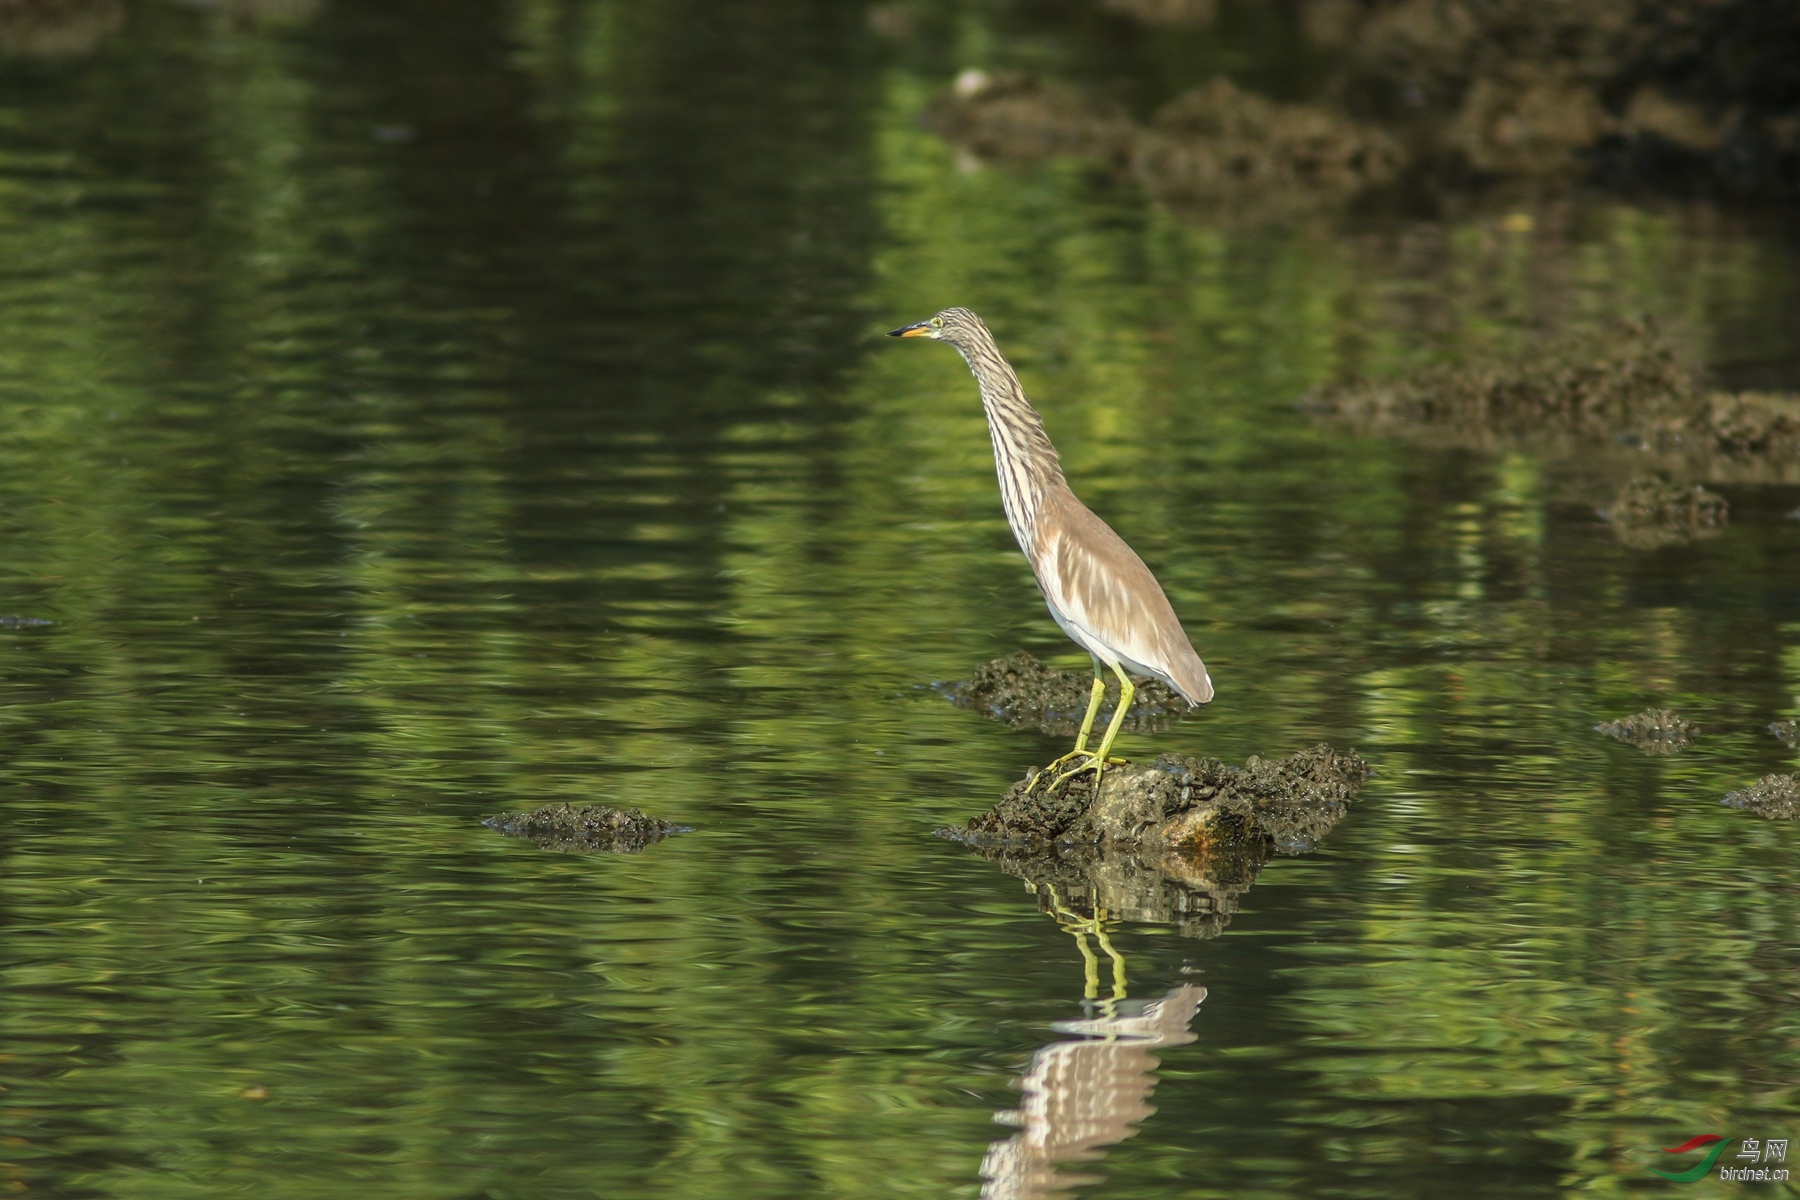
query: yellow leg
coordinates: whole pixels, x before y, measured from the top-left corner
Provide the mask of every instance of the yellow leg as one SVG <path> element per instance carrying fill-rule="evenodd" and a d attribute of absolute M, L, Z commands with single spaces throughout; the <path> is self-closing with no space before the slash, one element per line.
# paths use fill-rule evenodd
<path fill-rule="evenodd" d="M 1121 683 L 1121 694 L 1118 706 L 1110 722 L 1098 750 L 1087 755 L 1087 760 L 1063 772 L 1053 780 L 1051 786 L 1089 769 L 1095 772 L 1097 788 L 1106 765 L 1110 762 L 1123 760 L 1111 760 L 1107 757 L 1135 697 L 1135 686 L 1121 667 L 1114 665 L 1113 669 Z"/>
<path fill-rule="evenodd" d="M 1135 687 L 1123 669 L 1115 665 L 1114 670 L 1121 682 L 1121 695 L 1118 707 L 1108 727 L 1097 755 L 1098 760 L 1104 763 L 1128 712 L 1135 698 Z"/>
<path fill-rule="evenodd" d="M 1060 757 L 1044 767 L 1032 781 L 1030 787 L 1035 788 L 1039 781 L 1047 782 L 1057 777 L 1057 772 L 1072 761 L 1091 757 L 1086 745 L 1105 695 L 1105 684 L 1096 659 L 1095 666 L 1095 676 L 1090 694 L 1090 701 L 1079 732 L 1075 747 L 1071 752 Z"/>

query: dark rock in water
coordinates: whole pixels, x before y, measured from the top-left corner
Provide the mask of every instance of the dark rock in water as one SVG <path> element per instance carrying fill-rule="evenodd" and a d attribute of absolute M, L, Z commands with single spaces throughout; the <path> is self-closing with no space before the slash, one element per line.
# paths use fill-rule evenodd
<path fill-rule="evenodd" d="M 1699 732 L 1698 727 L 1668 709 L 1651 709 L 1620 720 L 1596 724 L 1595 731 L 1636 746 L 1651 756 L 1671 754 L 1688 747 Z"/>
<path fill-rule="evenodd" d="M 1134 127 L 1122 108 L 1109 101 L 1095 101 L 1057 83 L 1015 73 L 989 74 L 971 69 L 958 76 L 951 94 L 943 98 L 928 114 L 929 123 L 945 137 L 980 159 L 1031 160 L 1053 155 L 1069 155 L 1122 161 L 1128 156 Z"/>
<path fill-rule="evenodd" d="M 1097 796 L 1090 773 L 1028 793 L 1033 776 L 1015 783 L 992 810 L 971 820 L 956 836 L 969 841 L 996 844 L 1038 844 L 1058 841 L 1156 850 L 1260 843 L 1280 852 L 1303 853 L 1341 819 L 1370 770 L 1354 751 L 1343 755 L 1323 743 L 1283 759 L 1267 760 L 1252 756 L 1243 768 L 1233 768 L 1216 759 L 1163 755 L 1149 767 L 1123 766 L 1108 769 Z"/>
<path fill-rule="evenodd" d="M 564 851 L 634 853 L 673 834 L 691 831 L 691 827 L 678 825 L 649 816 L 634 808 L 624 810 L 600 806 L 573 806 L 563 803 L 543 807 L 529 813 L 502 813 L 484 820 L 483 824 L 500 832 L 529 840 L 546 849 Z"/>
<path fill-rule="evenodd" d="M 1789 719 L 1771 723 L 1768 727 L 1769 731 L 1777 738 L 1792 745 L 1800 746 L 1800 719 Z"/>
<path fill-rule="evenodd" d="M 1098 795 L 1088 774 L 1028 795 L 1029 779 L 1017 782 L 994 808 L 960 828 L 939 833 L 967 844 L 1025 882 L 1046 911 L 1062 916 L 1118 918 L 1175 925 L 1185 936 L 1211 937 L 1222 930 L 1264 864 L 1276 853 L 1297 854 L 1311 849 L 1344 815 L 1370 770 L 1356 753 L 1340 754 L 1322 744 L 1282 759 L 1250 758 L 1242 769 L 1214 759 L 1165 755 L 1148 767 L 1125 766 L 1108 769 Z"/>
<path fill-rule="evenodd" d="M 0 628 L 9 630 L 16 629 L 46 627 L 53 625 L 52 621 L 48 619 L 27 617 L 12 614 L 0 615 Z"/>
<path fill-rule="evenodd" d="M 1620 543 L 1635 549 L 1650 549 L 1683 544 L 1705 537 L 1717 536 L 1727 524 L 1728 504 L 1723 497 L 1699 485 L 1682 485 L 1651 478 L 1641 478 L 1630 481 L 1603 514 L 1612 525 Z"/>
<path fill-rule="evenodd" d="M 1723 800 L 1723 804 L 1754 812 L 1771 820 L 1792 820 L 1800 818 L 1800 779 L 1793 775 L 1769 774 L 1750 787 L 1729 793 Z"/>
<path fill-rule="evenodd" d="M 1014 728 L 1029 728 L 1053 734 L 1075 735 L 1089 702 L 1093 677 L 1090 671 L 1056 671 L 1025 651 L 991 661 L 978 668 L 967 682 L 936 685 L 938 690 L 959 706 L 975 709 Z M 1136 732 L 1150 732 L 1167 725 L 1171 719 L 1190 710 L 1186 701 L 1172 689 L 1155 679 L 1140 684 L 1123 728 Z M 1118 689 L 1114 681 L 1095 727 L 1103 729 L 1117 703 Z"/>
<path fill-rule="evenodd" d="M 1630 447 L 1634 459 L 1653 452 L 1661 469 L 1709 478 L 1772 482 L 1792 479 L 1791 462 L 1800 451 L 1800 394 L 1712 391 L 1652 325 L 1627 322 L 1604 332 L 1541 346 L 1529 360 L 1504 357 L 1430 368 L 1399 379 L 1351 381 L 1316 389 L 1301 400 L 1301 407 L 1350 424 L 1364 431 L 1486 450 L 1517 443 L 1561 445 L 1588 460 L 1604 447 Z"/>

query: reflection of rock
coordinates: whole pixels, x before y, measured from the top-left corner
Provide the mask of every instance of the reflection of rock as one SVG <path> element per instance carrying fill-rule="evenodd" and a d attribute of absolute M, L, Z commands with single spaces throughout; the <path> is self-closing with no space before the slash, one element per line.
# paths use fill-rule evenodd
<path fill-rule="evenodd" d="M 1788 719 L 1788 720 L 1772 722 L 1768 727 L 1769 731 L 1777 738 L 1792 745 L 1800 746 L 1800 719 Z"/>
<path fill-rule="evenodd" d="M 1156 1111 L 1147 1101 L 1156 1084 L 1157 1049 L 1194 1041 L 1189 1027 L 1207 990 L 1186 985 L 1149 1004 L 1121 999 L 1105 1006 L 1104 1016 L 1055 1023 L 1054 1029 L 1080 1038 L 1051 1043 L 1035 1053 L 1020 1083 L 1022 1098 L 1019 1110 L 998 1114 L 996 1119 L 1020 1127 L 1012 1137 L 991 1146 L 982 1164 L 983 1197 L 992 1200 L 1018 1200 L 1048 1196 L 1092 1180 L 1057 1172 L 1057 1163 L 1094 1160 L 1102 1149 L 1134 1135 L 1137 1126 Z"/>
<path fill-rule="evenodd" d="M 992 660 L 978 668 L 967 682 L 936 685 L 937 689 L 959 706 L 972 708 L 1015 728 L 1031 728 L 1054 734 L 1071 735 L 1076 733 L 1090 699 L 1093 676 L 1089 671 L 1056 671 L 1022 650 L 1006 658 Z M 1139 685 L 1134 703 L 1123 728 L 1141 732 L 1167 727 L 1171 719 L 1190 710 L 1185 700 L 1160 681 L 1150 680 Z M 1115 683 L 1109 690 L 1110 697 L 1095 725 L 1103 729 L 1119 693 Z"/>
<path fill-rule="evenodd" d="M 1795 775 L 1769 774 L 1749 787 L 1727 794 L 1723 803 L 1733 807 L 1744 809 L 1773 820 L 1789 820 L 1800 819 L 1800 782 Z"/>
<path fill-rule="evenodd" d="M 544 848 L 565 851 L 634 853 L 673 834 L 688 831 L 690 827 L 680 826 L 646 815 L 634 808 L 621 810 L 600 806 L 572 806 L 565 803 L 540 808 L 530 813 L 500 813 L 482 823 L 504 834 L 529 840 Z"/>
<path fill-rule="evenodd" d="M 1680 485 L 1653 478 L 1639 478 L 1628 483 L 1604 513 L 1622 544 L 1635 549 L 1654 549 L 1718 535 L 1727 523 L 1728 505 L 1723 497 L 1699 485 Z"/>
<path fill-rule="evenodd" d="M 1620 720 L 1600 723 L 1594 727 L 1595 731 L 1636 746 L 1651 755 L 1671 754 L 1688 747 L 1699 730 L 1695 725 L 1667 709 L 1651 709 Z"/>
<path fill-rule="evenodd" d="M 1217 936 L 1226 927 L 1273 850 L 1264 842 L 1205 850 L 1149 851 L 1061 843 L 1031 847 L 978 846 L 977 850 L 1010 874 L 1023 879 L 1042 911 L 1061 917 L 1118 919 L 1173 926 L 1182 936 L 1203 939 Z"/>

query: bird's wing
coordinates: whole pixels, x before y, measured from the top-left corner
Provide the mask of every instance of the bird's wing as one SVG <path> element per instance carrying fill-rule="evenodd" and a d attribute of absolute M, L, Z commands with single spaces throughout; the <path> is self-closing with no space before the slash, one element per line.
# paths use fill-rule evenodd
<path fill-rule="evenodd" d="M 1037 578 L 1052 606 L 1086 637 L 1124 659 L 1167 679 L 1194 705 L 1208 703 L 1214 694 L 1210 678 L 1161 588 L 1145 564 L 1116 533 L 1067 491 L 1048 498 L 1038 526 L 1038 553 L 1034 556 Z"/>

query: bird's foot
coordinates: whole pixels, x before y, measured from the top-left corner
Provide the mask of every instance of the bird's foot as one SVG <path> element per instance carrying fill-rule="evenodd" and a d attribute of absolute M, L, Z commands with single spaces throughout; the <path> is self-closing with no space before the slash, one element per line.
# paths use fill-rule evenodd
<path fill-rule="evenodd" d="M 1095 773 L 1096 788 L 1107 766 L 1127 765 L 1128 759 L 1112 757 L 1103 759 L 1093 752 L 1084 750 L 1068 753 L 1049 764 L 1033 776 L 1027 787 L 1027 795 L 1042 785 L 1046 791 L 1052 790 L 1066 781 L 1084 772 L 1091 770 Z"/>

